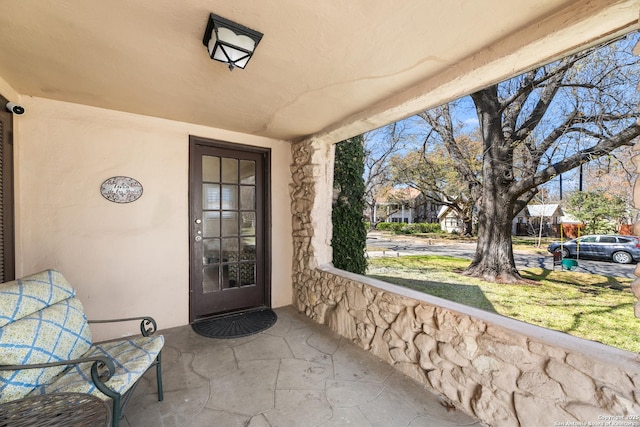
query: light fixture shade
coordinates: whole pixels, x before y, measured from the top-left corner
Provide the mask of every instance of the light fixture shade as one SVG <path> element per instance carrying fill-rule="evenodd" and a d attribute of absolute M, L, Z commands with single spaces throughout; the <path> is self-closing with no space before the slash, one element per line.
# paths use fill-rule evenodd
<path fill-rule="evenodd" d="M 207 48 L 210 57 L 215 60 L 223 62 L 228 64 L 231 71 L 236 67 L 244 69 L 261 39 L 263 34 L 223 18 L 211 13 L 203 39 L 203 43 Z"/>

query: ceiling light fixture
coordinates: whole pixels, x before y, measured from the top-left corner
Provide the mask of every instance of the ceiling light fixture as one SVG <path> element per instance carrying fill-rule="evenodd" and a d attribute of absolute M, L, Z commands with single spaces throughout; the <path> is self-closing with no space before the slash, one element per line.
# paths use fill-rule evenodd
<path fill-rule="evenodd" d="M 209 19 L 203 39 L 203 43 L 207 48 L 210 57 L 215 60 L 223 62 L 228 64 L 230 71 L 236 67 L 244 69 L 261 39 L 263 34 L 251 29 L 211 13 Z"/>

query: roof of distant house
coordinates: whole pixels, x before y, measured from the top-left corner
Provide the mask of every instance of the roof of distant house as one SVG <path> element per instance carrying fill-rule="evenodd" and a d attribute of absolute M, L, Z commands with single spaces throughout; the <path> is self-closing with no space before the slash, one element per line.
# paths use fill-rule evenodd
<path fill-rule="evenodd" d="M 437 218 L 440 220 L 440 219 L 451 211 L 455 216 L 455 212 L 450 206 L 444 205 L 442 206 L 441 206 L 438 212 Z"/>
<path fill-rule="evenodd" d="M 394 188 L 388 191 L 382 195 L 376 198 L 376 203 L 387 203 L 391 201 L 393 203 L 402 200 L 406 201 L 415 199 L 422 194 L 420 191 L 414 188 L 408 187 L 402 188 Z"/>
<path fill-rule="evenodd" d="M 559 205 L 557 204 L 539 204 L 535 205 L 527 205 L 529 216 L 534 217 L 541 217 L 539 216 L 547 217 L 551 217 L 558 211 Z M 560 210 L 559 214 L 562 215 L 562 210 Z"/>
<path fill-rule="evenodd" d="M 582 222 L 571 215 L 570 214 L 566 214 L 562 216 L 561 215 L 559 222 L 559 223 L 566 224 L 571 224 L 569 223 L 577 224 L 581 224 Z"/>

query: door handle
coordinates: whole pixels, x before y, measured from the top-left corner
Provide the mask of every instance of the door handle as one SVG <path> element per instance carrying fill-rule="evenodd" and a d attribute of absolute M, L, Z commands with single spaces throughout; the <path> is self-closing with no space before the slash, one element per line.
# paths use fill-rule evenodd
<path fill-rule="evenodd" d="M 194 238 L 196 242 L 200 242 L 202 240 L 202 236 L 198 235 L 196 235 L 195 238 Z"/>

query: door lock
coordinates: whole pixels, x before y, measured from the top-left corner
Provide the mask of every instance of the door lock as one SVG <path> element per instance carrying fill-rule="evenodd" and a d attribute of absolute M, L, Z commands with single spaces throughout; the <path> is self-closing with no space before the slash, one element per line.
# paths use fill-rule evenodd
<path fill-rule="evenodd" d="M 198 242 L 200 242 L 202 240 L 202 236 L 198 235 L 195 236 L 195 241 Z"/>

